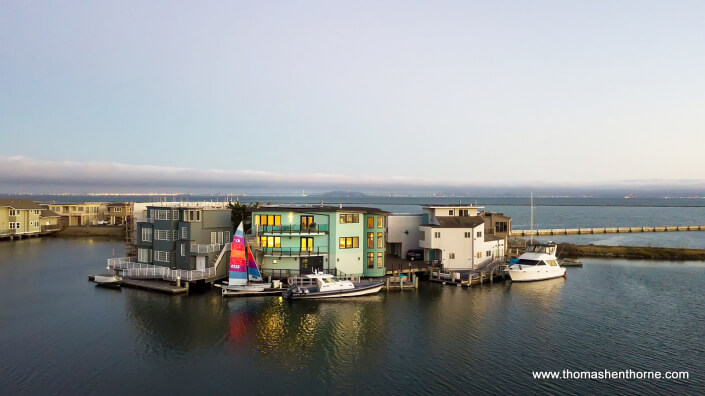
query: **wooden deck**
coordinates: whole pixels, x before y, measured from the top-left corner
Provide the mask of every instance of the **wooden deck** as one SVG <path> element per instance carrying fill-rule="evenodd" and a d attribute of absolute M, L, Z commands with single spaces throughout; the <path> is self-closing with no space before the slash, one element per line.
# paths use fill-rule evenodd
<path fill-rule="evenodd" d="M 188 286 L 178 286 L 174 285 L 169 282 L 152 280 L 124 279 L 122 281 L 122 286 L 127 287 L 156 291 L 171 294 L 179 294 L 188 292 Z M 89 275 L 88 279 L 93 282 L 95 275 Z"/>
<path fill-rule="evenodd" d="M 696 231 L 705 231 L 705 225 L 688 225 L 686 226 L 669 226 L 637 227 L 609 227 L 587 228 L 559 229 L 544 229 L 524 230 L 514 229 L 510 232 L 512 236 L 524 236 L 569 235 L 592 234 L 623 233 L 661 232 Z"/>

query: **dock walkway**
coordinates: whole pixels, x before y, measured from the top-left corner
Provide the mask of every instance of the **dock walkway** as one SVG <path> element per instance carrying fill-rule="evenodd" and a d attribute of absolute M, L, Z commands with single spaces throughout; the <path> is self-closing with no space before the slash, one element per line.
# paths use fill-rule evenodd
<path fill-rule="evenodd" d="M 528 230 L 514 229 L 510 232 L 512 236 L 523 236 L 566 235 L 595 234 L 620 233 L 664 232 L 693 231 L 705 231 L 705 225 L 692 225 L 688 226 L 675 226 L 633 227 L 609 227 L 587 228 L 543 229 Z"/>
<path fill-rule="evenodd" d="M 174 285 L 168 282 L 153 280 L 129 279 L 123 278 L 121 285 L 127 287 L 156 291 L 172 294 L 188 293 L 188 287 Z M 94 282 L 95 275 L 89 275 L 88 279 Z"/>

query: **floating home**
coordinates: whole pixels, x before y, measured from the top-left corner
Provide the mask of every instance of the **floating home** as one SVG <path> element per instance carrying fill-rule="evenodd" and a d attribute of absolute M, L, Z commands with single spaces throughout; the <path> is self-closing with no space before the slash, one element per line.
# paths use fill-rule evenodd
<path fill-rule="evenodd" d="M 263 274 L 284 277 L 291 275 L 307 274 L 316 271 L 324 271 L 334 274 L 351 276 L 378 277 L 385 275 L 386 231 L 388 212 L 379 209 L 366 207 L 345 207 L 341 206 L 263 206 L 252 211 L 252 227 L 249 233 L 250 244 L 255 252 Z"/>

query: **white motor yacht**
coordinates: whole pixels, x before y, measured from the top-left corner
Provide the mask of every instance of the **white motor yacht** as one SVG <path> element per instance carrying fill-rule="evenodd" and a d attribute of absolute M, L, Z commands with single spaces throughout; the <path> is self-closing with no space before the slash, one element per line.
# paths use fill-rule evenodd
<path fill-rule="evenodd" d="M 507 271 L 510 277 L 513 282 L 532 281 L 546 280 L 565 276 L 566 269 L 561 267 L 556 256 L 557 244 L 550 242 L 546 244 L 537 244 L 531 245 L 527 248 L 526 252 L 517 259 L 511 261 Z"/>

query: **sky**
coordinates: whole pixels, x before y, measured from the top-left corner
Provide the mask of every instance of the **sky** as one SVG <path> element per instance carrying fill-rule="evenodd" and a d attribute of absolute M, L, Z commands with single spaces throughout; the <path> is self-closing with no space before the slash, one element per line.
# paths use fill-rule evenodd
<path fill-rule="evenodd" d="M 680 186 L 705 192 L 705 44 L 705 1 L 501 1 L 485 2 L 463 1 L 279 1 L 149 1 L 33 2 L 8 0 L 0 4 L 0 192 L 32 192 L 185 190 L 242 192 L 346 189 L 353 191 L 431 191 L 540 185 L 566 189 L 618 187 L 628 191 L 636 186 Z"/>

